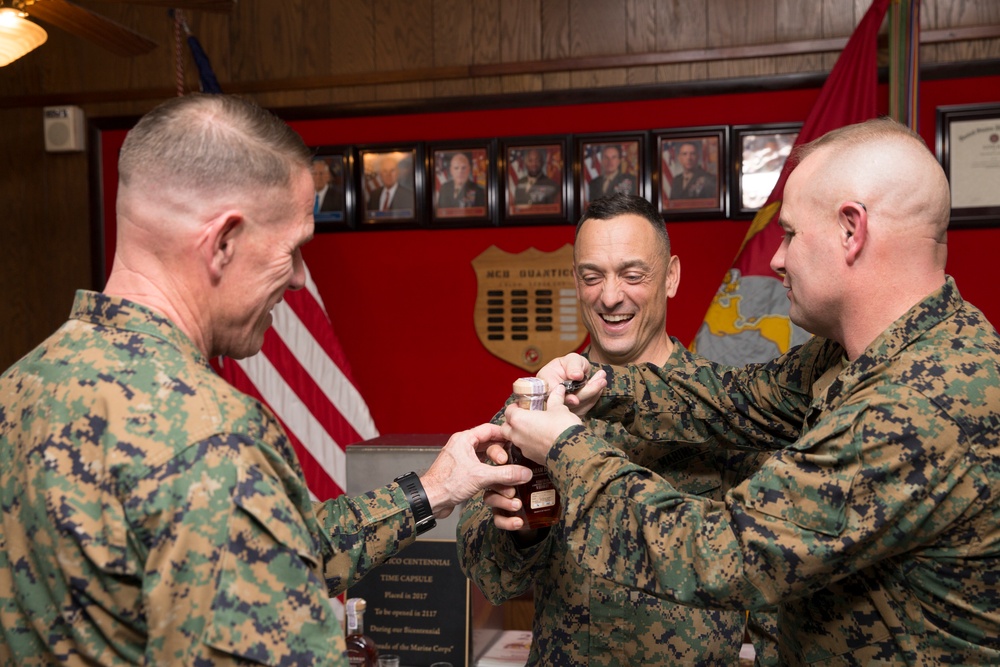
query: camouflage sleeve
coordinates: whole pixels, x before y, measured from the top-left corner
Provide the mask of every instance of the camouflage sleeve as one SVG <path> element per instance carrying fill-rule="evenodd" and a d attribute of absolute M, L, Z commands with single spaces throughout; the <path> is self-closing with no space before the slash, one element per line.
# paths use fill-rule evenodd
<path fill-rule="evenodd" d="M 547 534 L 539 543 L 525 547 L 519 547 L 510 533 L 494 526 L 492 509 L 484 504 L 483 493 L 478 493 L 463 508 L 456 533 L 459 564 L 468 578 L 480 588 L 486 598 L 493 604 L 498 604 L 522 594 L 530 588 L 538 573 L 546 568 L 550 549 L 550 541 Z M 495 424 L 503 424 L 505 407 L 514 399 L 510 398 L 505 405 L 490 421 Z"/>
<path fill-rule="evenodd" d="M 510 532 L 497 528 L 493 522 L 492 510 L 484 504 L 482 492 L 469 501 L 462 513 L 457 531 L 458 552 L 460 565 L 467 576 L 476 584 L 491 603 L 498 604 L 525 593 L 540 574 L 548 569 L 551 557 L 552 543 L 551 533 L 547 530 L 536 545 L 519 546 Z M 593 426 L 602 428 L 600 436 L 604 441 L 618 446 L 628 441 L 635 441 L 620 424 L 594 421 Z M 639 458 L 657 459 L 663 453 L 659 450 L 648 457 L 639 452 L 632 452 Z M 502 410 L 494 419 L 494 423 L 502 423 L 504 414 Z"/>
<path fill-rule="evenodd" d="M 482 492 L 468 502 L 461 516 L 457 533 L 459 563 L 467 577 L 476 584 L 490 602 L 496 605 L 522 594 L 528 590 L 539 572 L 547 566 L 550 543 L 549 535 L 544 536 L 539 543 L 523 548 L 518 546 L 510 533 L 494 526 L 492 510 L 483 503 Z"/>
<path fill-rule="evenodd" d="M 185 449 L 180 455 L 156 467 L 130 490 L 126 510 L 145 564 L 143 575 L 143 618 L 123 619 L 123 623 L 144 623 L 147 629 L 145 664 L 339 664 L 343 642 L 319 573 L 315 544 L 298 509 L 290 499 L 282 482 L 258 455 L 258 449 L 236 436 L 215 436 Z"/>
<path fill-rule="evenodd" d="M 805 413 L 812 399 L 811 387 L 827 368 L 838 362 L 842 351 L 840 347 L 822 339 L 815 338 L 771 362 L 739 368 L 720 365 L 686 352 L 678 363 L 663 368 L 645 364 L 623 368 L 607 366 L 608 387 L 589 416 L 622 423 L 634 434 L 646 440 L 702 443 L 715 439 L 727 447 L 758 449 L 777 449 L 794 441 L 798 436 Z"/>
<path fill-rule="evenodd" d="M 857 391 L 840 405 L 825 412 L 799 441 L 772 456 L 755 476 L 729 492 L 722 504 L 679 493 L 659 476 L 632 463 L 581 425 L 567 430 L 550 452 L 548 467 L 566 504 L 564 522 L 571 553 L 595 575 L 687 605 L 756 610 L 779 600 L 805 595 L 874 563 L 931 541 L 972 505 L 986 482 L 981 468 L 968 462 L 969 435 L 931 401 L 902 385 Z M 898 425 L 910 423 L 928 427 L 902 430 Z"/>
<path fill-rule="evenodd" d="M 372 569 L 400 551 L 416 539 L 414 516 L 404 492 L 398 484 L 394 483 L 352 498 L 345 495 L 314 505 L 324 538 L 328 540 L 324 548 L 324 573 L 328 595 L 333 596 L 341 593 L 368 574 Z"/>

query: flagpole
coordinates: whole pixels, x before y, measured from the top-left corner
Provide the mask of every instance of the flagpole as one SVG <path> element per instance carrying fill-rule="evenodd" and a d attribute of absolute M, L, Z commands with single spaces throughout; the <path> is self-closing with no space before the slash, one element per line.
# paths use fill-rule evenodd
<path fill-rule="evenodd" d="M 889 9 L 889 116 L 918 132 L 917 104 L 919 95 L 920 0 L 892 0 Z"/>

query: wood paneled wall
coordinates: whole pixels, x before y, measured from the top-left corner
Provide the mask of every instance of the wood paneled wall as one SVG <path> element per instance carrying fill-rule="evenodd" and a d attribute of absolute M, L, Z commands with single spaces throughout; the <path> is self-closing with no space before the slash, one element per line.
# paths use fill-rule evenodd
<path fill-rule="evenodd" d="M 186 19 L 208 54 L 224 90 L 248 94 L 271 108 L 401 106 L 411 101 L 513 93 L 588 90 L 599 100 L 600 89 L 829 71 L 836 57 L 836 51 L 735 58 L 731 47 L 784 44 L 847 37 L 870 5 L 870 0 L 478 0 L 244 0 L 230 13 L 186 11 Z M 0 223 L 0 369 L 7 367 L 65 319 L 75 288 L 92 288 L 87 155 L 44 153 L 42 106 L 78 104 L 90 118 L 139 115 L 177 90 L 174 23 L 164 8 L 110 1 L 80 0 L 80 4 L 154 39 L 160 46 L 148 55 L 125 59 L 48 25 L 49 39 L 39 50 L 0 70 L 0 200 L 6 204 Z M 940 39 L 921 48 L 922 64 L 976 61 L 1000 62 L 1000 3 L 995 0 L 923 0 L 921 28 Z M 947 32 L 986 26 L 989 37 L 946 41 Z M 184 87 L 197 88 L 196 70 L 184 49 Z"/>

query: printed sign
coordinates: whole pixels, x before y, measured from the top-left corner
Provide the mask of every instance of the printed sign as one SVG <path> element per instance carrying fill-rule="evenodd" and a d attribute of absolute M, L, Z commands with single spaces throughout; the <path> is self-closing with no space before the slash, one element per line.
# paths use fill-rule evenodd
<path fill-rule="evenodd" d="M 360 597 L 366 599 L 365 632 L 375 643 L 380 654 L 386 653 L 399 654 L 402 665 L 427 665 L 440 661 L 450 662 L 454 665 L 466 665 L 470 650 L 470 610 L 469 583 L 457 562 L 457 553 L 454 540 L 442 541 L 420 539 L 390 559 L 349 589 L 349 597 Z"/>

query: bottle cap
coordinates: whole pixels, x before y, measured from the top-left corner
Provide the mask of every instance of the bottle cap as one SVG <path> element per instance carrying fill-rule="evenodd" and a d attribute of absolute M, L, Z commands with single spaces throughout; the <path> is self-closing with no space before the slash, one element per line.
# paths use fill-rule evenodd
<path fill-rule="evenodd" d="M 366 608 L 366 601 L 362 598 L 350 598 L 346 601 L 345 608 L 345 619 L 348 630 L 348 634 L 355 632 L 360 625 L 359 618 L 364 612 Z"/>
<path fill-rule="evenodd" d="M 361 625 L 361 619 L 366 607 L 366 601 L 362 598 L 350 598 L 346 601 L 345 608 L 346 634 L 350 635 L 358 633 Z"/>
<path fill-rule="evenodd" d="M 526 377 L 517 379 L 513 384 L 513 393 L 523 395 L 531 396 L 544 395 L 548 393 L 548 387 L 545 381 L 536 377 Z"/>

